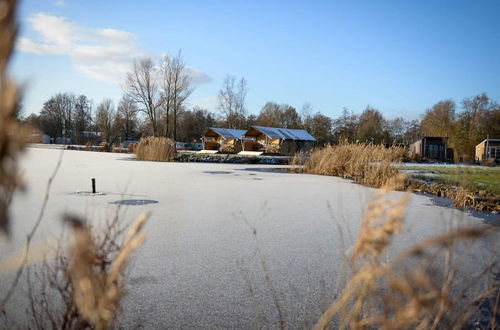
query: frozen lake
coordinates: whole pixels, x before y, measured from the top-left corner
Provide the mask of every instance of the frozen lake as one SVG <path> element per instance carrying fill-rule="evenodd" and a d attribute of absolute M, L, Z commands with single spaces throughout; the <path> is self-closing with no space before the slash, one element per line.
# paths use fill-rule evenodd
<path fill-rule="evenodd" d="M 152 214 L 146 228 L 146 242 L 136 253 L 130 269 L 130 279 L 125 300 L 123 325 L 129 327 L 137 325 L 149 328 L 240 328 L 277 327 L 277 315 L 273 307 L 271 290 L 264 279 L 264 272 L 259 254 L 263 256 L 287 322 L 295 329 L 311 324 L 330 301 L 339 269 L 339 256 L 354 239 L 365 203 L 375 190 L 335 177 L 273 172 L 275 166 L 235 164 L 177 163 L 140 162 L 125 154 L 67 151 L 32 148 L 26 152 L 21 163 L 27 185 L 27 192 L 16 194 L 12 208 L 14 222 L 12 228 L 13 242 L 0 241 L 0 256 L 19 250 L 40 209 L 48 180 L 62 152 L 61 167 L 54 181 L 45 215 L 36 239 L 41 240 L 56 236 L 61 230 L 61 215 L 67 213 L 77 214 L 93 221 L 112 216 L 119 204 L 123 204 L 120 213 L 123 221 L 129 221 L 139 214 L 148 211 Z M 487 221 L 499 221 L 499 215 L 481 215 L 468 213 L 444 206 L 442 200 L 413 194 L 407 212 L 403 234 L 397 237 L 394 248 L 406 247 L 427 236 L 437 234 L 459 225 L 477 225 Z M 97 189 L 103 195 L 89 196 L 91 178 L 96 178 Z M 0 290 L 5 290 L 7 281 L 3 278 Z M 338 227 L 342 228 L 344 235 L 339 235 Z M 251 229 L 256 228 L 256 240 Z"/>

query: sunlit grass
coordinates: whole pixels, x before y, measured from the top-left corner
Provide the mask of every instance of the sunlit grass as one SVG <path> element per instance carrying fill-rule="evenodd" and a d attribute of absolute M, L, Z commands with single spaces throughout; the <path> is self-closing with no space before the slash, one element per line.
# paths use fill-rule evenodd
<path fill-rule="evenodd" d="M 500 167 L 493 168 L 487 167 L 461 167 L 439 166 L 399 166 L 398 169 L 403 170 L 420 171 L 412 174 L 412 178 L 421 179 L 427 181 L 465 187 L 474 190 L 485 190 L 496 194 L 500 194 Z"/>

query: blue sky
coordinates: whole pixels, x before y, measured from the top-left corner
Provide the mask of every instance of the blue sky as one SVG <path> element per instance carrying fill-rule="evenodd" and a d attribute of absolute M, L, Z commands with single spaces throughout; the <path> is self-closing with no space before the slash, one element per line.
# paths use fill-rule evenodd
<path fill-rule="evenodd" d="M 39 112 L 45 100 L 55 93 L 65 91 L 86 95 L 97 103 L 108 96 L 117 103 L 121 95 L 121 80 L 134 58 L 148 56 L 157 59 L 163 54 L 177 52 L 180 48 L 197 87 L 188 102 L 216 111 L 216 96 L 226 73 L 248 80 L 247 106 L 250 113 L 257 113 L 266 101 L 291 104 L 299 109 L 308 101 L 315 110 L 330 116 L 338 116 L 344 106 L 358 114 L 368 105 L 378 108 L 387 118 L 402 116 L 410 119 L 417 118 L 428 108 L 440 100 L 452 98 L 457 102 L 485 91 L 493 100 L 500 100 L 500 1 L 186 1 L 127 1 L 23 0 L 20 9 L 21 31 L 12 71 L 19 81 L 26 83 L 25 106 L 27 113 Z"/>

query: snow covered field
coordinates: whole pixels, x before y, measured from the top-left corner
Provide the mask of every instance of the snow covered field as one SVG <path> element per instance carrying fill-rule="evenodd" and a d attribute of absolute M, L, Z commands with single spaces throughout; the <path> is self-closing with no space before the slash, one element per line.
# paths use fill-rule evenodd
<path fill-rule="evenodd" d="M 265 258 L 271 280 L 284 311 L 286 321 L 298 328 L 313 321 L 330 301 L 336 275 L 341 272 L 339 256 L 344 250 L 342 240 L 349 246 L 355 236 L 364 205 L 374 190 L 336 177 L 284 173 L 269 171 L 277 166 L 192 163 L 160 163 L 135 161 L 131 155 L 32 148 L 24 155 L 21 163 L 28 191 L 16 195 L 13 204 L 13 242 L 0 241 L 0 258 L 19 250 L 40 209 L 48 180 L 62 152 L 62 163 L 54 181 L 45 215 L 36 240 L 57 236 L 61 229 L 61 215 L 67 213 L 80 215 L 94 221 L 112 216 L 121 200 L 126 200 L 120 212 L 122 220 L 129 221 L 142 212 L 150 211 L 152 215 L 146 227 L 147 240 L 135 255 L 130 271 L 130 283 L 125 301 L 123 326 L 139 325 L 149 328 L 236 328 L 276 327 L 277 316 L 257 248 Z M 434 235 L 459 225 L 477 225 L 487 221 L 499 221 L 499 216 L 466 213 L 434 203 L 439 199 L 413 194 L 407 212 L 404 234 L 397 237 L 394 247 L 400 249 L 430 235 Z M 98 191 L 103 195 L 89 196 L 91 178 L 96 178 Z M 4 278 L 0 285 L 0 291 L 4 291 L 8 282 Z M 251 229 L 256 228 L 256 241 Z M 339 225 L 345 234 L 339 235 Z M 474 250 L 480 254 L 481 246 Z"/>

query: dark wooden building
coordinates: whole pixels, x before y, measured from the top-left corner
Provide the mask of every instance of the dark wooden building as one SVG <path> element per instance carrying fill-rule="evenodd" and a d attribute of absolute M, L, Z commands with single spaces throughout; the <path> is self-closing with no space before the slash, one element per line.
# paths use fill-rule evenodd
<path fill-rule="evenodd" d="M 453 161 L 453 150 L 447 147 L 447 137 L 423 137 L 410 145 L 410 151 L 411 157 L 418 160 L 427 161 L 439 161 L 437 162 Z"/>

